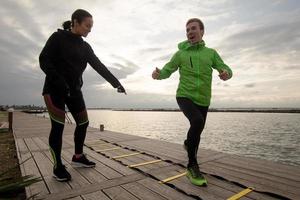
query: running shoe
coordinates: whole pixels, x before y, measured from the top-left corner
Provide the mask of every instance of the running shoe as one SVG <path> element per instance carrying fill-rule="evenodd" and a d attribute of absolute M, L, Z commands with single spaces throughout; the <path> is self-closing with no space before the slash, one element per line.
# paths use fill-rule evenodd
<path fill-rule="evenodd" d="M 95 167 L 96 164 L 93 162 L 87 159 L 88 158 L 84 155 L 86 154 L 82 154 L 79 158 L 76 158 L 76 157 L 74 154 L 72 158 L 72 162 L 71 164 L 75 167 L 87 167 L 85 168 Z"/>
<path fill-rule="evenodd" d="M 53 176 L 57 181 L 62 182 L 63 182 L 71 180 L 71 176 L 64 165 L 60 165 L 62 166 L 59 166 L 53 169 Z"/>
<path fill-rule="evenodd" d="M 199 186 L 205 186 L 207 185 L 207 181 L 203 175 L 201 173 L 199 169 L 199 166 L 198 165 L 194 165 L 192 166 L 187 168 L 187 176 L 192 184 Z"/>

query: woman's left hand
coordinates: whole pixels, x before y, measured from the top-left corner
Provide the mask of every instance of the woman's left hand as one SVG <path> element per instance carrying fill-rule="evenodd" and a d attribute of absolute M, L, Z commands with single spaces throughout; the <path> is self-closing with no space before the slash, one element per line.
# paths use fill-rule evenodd
<path fill-rule="evenodd" d="M 117 92 L 122 93 L 124 93 L 126 96 L 127 94 L 123 86 L 121 85 L 120 84 L 117 88 Z"/>

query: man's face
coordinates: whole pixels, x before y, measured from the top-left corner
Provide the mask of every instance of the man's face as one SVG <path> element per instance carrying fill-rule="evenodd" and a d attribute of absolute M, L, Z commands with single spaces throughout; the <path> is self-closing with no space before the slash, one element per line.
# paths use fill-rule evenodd
<path fill-rule="evenodd" d="M 186 29 L 186 34 L 188 41 L 192 44 L 194 44 L 198 42 L 202 41 L 203 33 L 204 35 L 204 30 L 200 30 L 199 23 L 197 22 L 190 22 L 192 23 L 187 24 Z"/>

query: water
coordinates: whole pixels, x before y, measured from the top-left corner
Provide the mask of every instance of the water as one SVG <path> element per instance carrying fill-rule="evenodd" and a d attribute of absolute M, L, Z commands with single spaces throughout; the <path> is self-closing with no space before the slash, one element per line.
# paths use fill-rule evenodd
<path fill-rule="evenodd" d="M 209 112 L 207 118 L 207 122 L 201 138 L 201 143 L 200 147 L 227 153 L 265 159 L 280 162 L 291 165 L 300 166 L 300 114 L 272 113 L 249 113 Z M 89 110 L 88 112 L 91 127 L 99 128 L 100 124 L 104 124 L 106 130 L 115 131 L 140 136 L 182 144 L 186 137 L 186 133 L 189 127 L 189 123 L 181 112 L 153 112 L 131 111 L 90 110 Z"/>

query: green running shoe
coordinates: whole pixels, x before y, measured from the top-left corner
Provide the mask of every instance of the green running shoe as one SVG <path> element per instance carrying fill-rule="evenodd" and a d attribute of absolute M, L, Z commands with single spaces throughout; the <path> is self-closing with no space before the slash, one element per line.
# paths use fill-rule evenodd
<path fill-rule="evenodd" d="M 188 167 L 187 170 L 187 176 L 192 184 L 199 186 L 207 186 L 207 181 L 203 175 L 201 173 L 199 169 L 198 165 L 193 165 L 195 166 Z"/>

